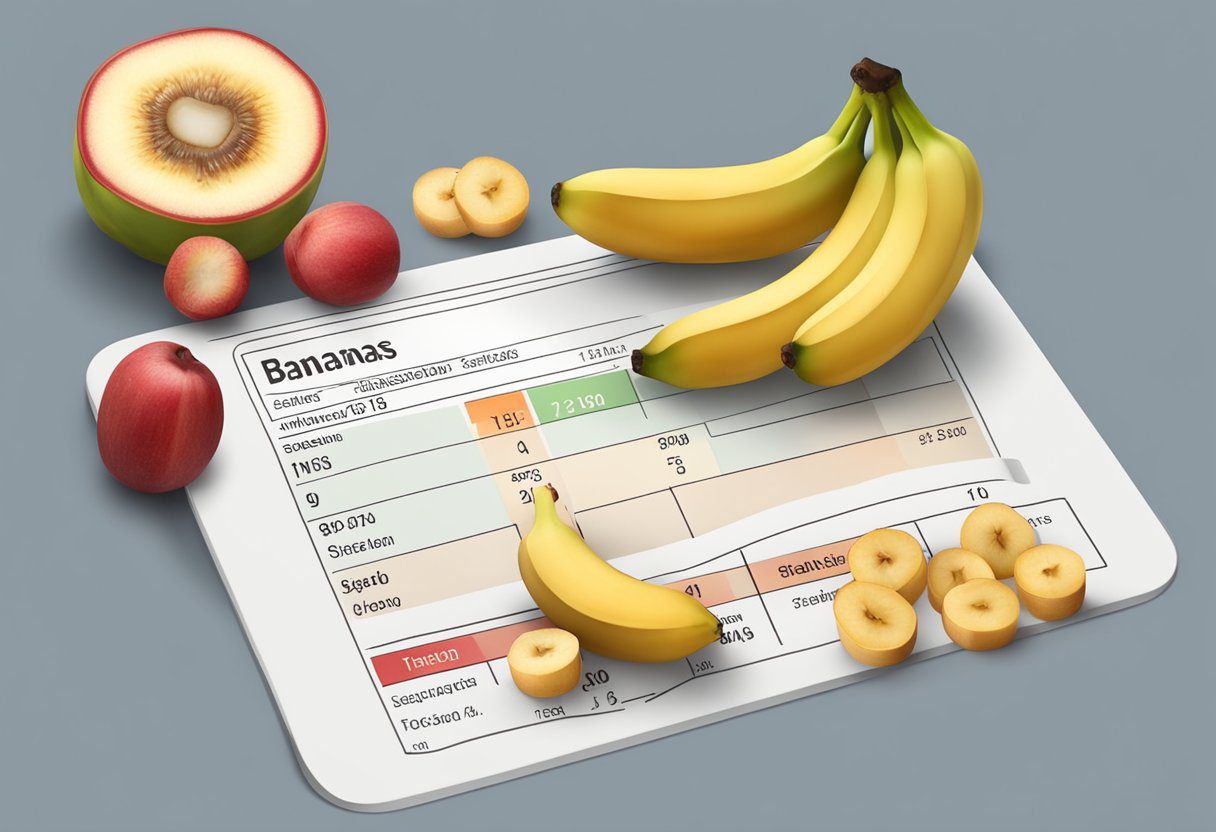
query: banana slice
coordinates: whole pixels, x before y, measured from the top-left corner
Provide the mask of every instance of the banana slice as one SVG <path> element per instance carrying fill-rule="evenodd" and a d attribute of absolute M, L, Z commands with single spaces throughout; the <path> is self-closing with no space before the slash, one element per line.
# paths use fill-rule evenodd
<path fill-rule="evenodd" d="M 913 650 L 917 635 L 917 616 L 912 606 L 901 594 L 886 586 L 854 580 L 839 589 L 834 598 L 833 609 L 842 646 L 857 661 L 870 666 L 889 666 L 903 661 Z"/>
<path fill-rule="evenodd" d="M 1027 520 L 1015 510 L 1006 504 L 993 502 L 980 505 L 970 513 L 963 523 L 960 536 L 961 547 L 980 555 L 989 563 L 997 580 L 1012 577 L 1014 564 L 1018 556 L 1036 543 L 1035 532 Z"/>
<path fill-rule="evenodd" d="M 1055 544 L 1042 544 L 1028 549 L 1017 558 L 1014 567 L 1014 576 L 1022 602 L 1030 613 L 1041 620 L 1058 620 L 1072 615 L 1079 610 L 1085 597 L 1086 571 L 1082 558 L 1073 550 Z"/>
<path fill-rule="evenodd" d="M 511 233 L 523 223 L 528 211 L 530 196 L 528 184 L 520 171 L 510 164 L 495 157 L 483 156 L 473 159 L 461 168 L 454 181 L 454 192 L 457 209 L 470 230 L 475 234 L 485 237 L 501 237 Z"/>
<path fill-rule="evenodd" d="M 416 217 L 425 230 L 433 235 L 444 238 L 457 238 L 469 234 L 470 230 L 458 210 L 455 200 L 454 185 L 459 169 L 452 167 L 439 167 L 422 174 L 414 184 L 412 195 L 413 209 Z"/>
<path fill-rule="evenodd" d="M 942 614 L 945 631 L 953 641 L 965 649 L 979 651 L 997 649 L 1009 643 L 1015 636 L 1020 609 L 1017 593 L 996 579 L 980 578 L 956 586 L 947 593 L 943 601 Z"/>
<path fill-rule="evenodd" d="M 855 581 L 880 584 L 895 590 L 911 604 L 915 603 L 925 589 L 927 577 L 926 561 L 920 545 L 912 536 L 904 531 L 884 528 L 871 531 L 860 538 L 851 546 L 847 556 L 849 568 Z"/>
<path fill-rule="evenodd" d="M 931 606 L 941 613 L 943 599 L 948 592 L 956 586 L 978 578 L 992 579 L 996 576 L 986 560 L 973 552 L 960 548 L 949 548 L 936 553 L 929 561 L 927 569 L 927 580 L 928 596 Z"/>
<path fill-rule="evenodd" d="M 520 691 L 532 697 L 549 698 L 560 696 L 572 690 L 578 683 L 581 671 L 581 656 L 577 636 L 558 628 L 545 628 L 522 633 L 510 646 L 507 658 L 513 680 Z"/>

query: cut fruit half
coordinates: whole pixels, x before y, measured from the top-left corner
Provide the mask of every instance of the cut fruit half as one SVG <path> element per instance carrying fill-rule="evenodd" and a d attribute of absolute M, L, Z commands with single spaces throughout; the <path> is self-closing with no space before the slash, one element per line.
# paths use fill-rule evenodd
<path fill-rule="evenodd" d="M 275 248 L 307 211 L 319 184 L 326 154 L 327 126 L 322 99 L 313 81 L 277 48 L 251 35 L 226 29 L 193 29 L 165 34 L 123 49 L 104 62 L 88 82 L 81 99 L 76 128 L 75 168 L 78 187 L 88 212 L 102 230 L 143 257 L 165 264 L 180 243 L 193 236 L 218 236 L 235 246 L 247 261 Z"/>
<path fill-rule="evenodd" d="M 842 646 L 856 660 L 869 666 L 889 666 L 903 661 L 915 647 L 918 625 L 914 608 L 900 593 L 886 586 L 854 580 L 838 589 L 833 601 L 833 610 Z"/>
<path fill-rule="evenodd" d="M 1018 595 L 1002 582 L 989 578 L 978 578 L 955 586 L 945 596 L 942 607 L 943 625 L 948 636 L 956 643 L 967 650 L 980 651 L 997 649 L 1009 643 L 1015 636 L 1020 610 Z"/>
<path fill-rule="evenodd" d="M 957 547 L 943 550 L 934 555 L 928 565 L 927 577 L 928 597 L 931 605 L 936 611 L 941 612 L 944 597 L 954 587 L 979 578 L 993 579 L 995 575 L 991 567 L 985 559 L 973 552 Z"/>
<path fill-rule="evenodd" d="M 964 520 L 960 534 L 960 547 L 981 556 L 989 563 L 997 579 L 1005 579 L 1013 576 L 1013 566 L 1018 556 L 1037 542 L 1033 526 L 1014 508 L 1002 503 L 990 502 L 976 507 Z"/>
<path fill-rule="evenodd" d="M 894 589 L 911 604 L 915 604 L 925 588 L 927 572 L 926 560 L 919 543 L 909 533 L 896 529 L 883 528 L 874 530 L 860 537 L 849 549 L 847 560 L 853 578 L 857 581 L 875 583 Z"/>
<path fill-rule="evenodd" d="M 528 211 L 530 196 L 528 183 L 518 169 L 501 159 L 482 155 L 471 160 L 461 168 L 455 178 L 453 187 L 456 206 L 467 227 L 475 234 L 485 237 L 501 237 L 513 232 L 523 223 Z"/>
<path fill-rule="evenodd" d="M 1028 549 L 1019 556 L 1014 567 L 1014 577 L 1022 603 L 1032 615 L 1042 620 L 1057 620 L 1071 616 L 1079 610 L 1085 600 L 1086 568 L 1081 556 L 1069 548 L 1051 544 L 1042 544 Z"/>
<path fill-rule="evenodd" d="M 527 695 L 540 698 L 550 698 L 563 695 L 573 689 L 579 681 L 581 669 L 581 658 L 579 642 L 575 635 L 559 628 L 543 628 L 522 633 L 512 644 L 508 653 L 508 664 L 513 679 L 520 690 Z"/>
<path fill-rule="evenodd" d="M 470 229 L 460 214 L 455 201 L 454 185 L 459 169 L 451 167 L 439 167 L 422 174 L 415 183 L 412 193 L 413 208 L 416 217 L 425 230 L 433 235 L 444 238 L 457 238 L 470 234 Z"/>

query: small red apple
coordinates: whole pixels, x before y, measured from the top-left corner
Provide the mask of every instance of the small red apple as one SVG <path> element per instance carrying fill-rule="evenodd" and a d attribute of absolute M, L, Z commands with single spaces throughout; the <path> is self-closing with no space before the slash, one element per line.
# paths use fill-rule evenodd
<path fill-rule="evenodd" d="M 395 230 L 387 219 L 370 207 L 352 202 L 339 202 L 324 206 L 305 216 L 286 238 L 284 245 L 286 264 L 294 282 L 307 296 L 334 305 L 354 305 L 374 299 L 389 289 L 395 281 L 400 267 L 400 246 Z"/>
<path fill-rule="evenodd" d="M 195 320 L 209 319 L 228 314 L 240 306 L 249 288 L 249 272 L 248 265 L 237 249 L 225 240 L 215 237 L 201 236 L 185 240 L 175 250 L 166 267 L 164 285 L 166 295 L 174 307 L 185 316 Z"/>
<path fill-rule="evenodd" d="M 119 481 L 136 490 L 153 493 L 177 489 L 190 483 L 204 470 L 218 446 L 223 427 L 223 402 L 220 387 L 210 370 L 181 345 L 161 340 L 133 350 L 118 364 L 107 382 L 98 411 L 98 446 L 104 464 Z"/>

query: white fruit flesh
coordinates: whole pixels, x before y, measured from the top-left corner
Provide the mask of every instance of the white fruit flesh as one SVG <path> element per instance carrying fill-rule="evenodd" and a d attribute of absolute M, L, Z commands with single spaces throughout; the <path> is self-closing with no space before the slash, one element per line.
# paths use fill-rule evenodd
<path fill-rule="evenodd" d="M 216 148 L 223 144 L 231 132 L 235 124 L 236 118 L 232 110 L 221 104 L 211 104 L 186 95 L 173 101 L 168 108 L 165 120 L 167 129 L 178 140 L 199 148 Z"/>
<path fill-rule="evenodd" d="M 850 548 L 847 558 L 853 578 L 858 581 L 881 584 L 898 592 L 910 603 L 915 603 L 926 586 L 926 561 L 920 545 L 910 534 L 896 529 L 877 529 L 862 536 Z"/>
<path fill-rule="evenodd" d="M 233 220 L 257 213 L 294 195 L 313 175 L 324 151 L 325 121 L 323 108 L 314 84 L 291 61 L 267 44 L 241 33 L 219 30 L 196 30 L 167 36 L 118 53 L 92 80 L 81 108 L 80 153 L 93 176 L 123 198 L 158 212 L 182 218 L 215 222 Z"/>
<path fill-rule="evenodd" d="M 1076 552 L 1063 546 L 1044 544 L 1028 549 L 1019 556 L 1014 566 L 1014 576 L 1022 602 L 1030 613 L 1041 620 L 1058 620 L 1072 615 L 1080 609 L 1085 596 L 1086 572 L 1083 560 Z"/>
<path fill-rule="evenodd" d="M 972 511 L 963 523 L 960 536 L 961 547 L 980 555 L 990 564 L 997 580 L 1012 577 L 1014 563 L 1019 555 L 1036 543 L 1034 529 L 1024 517 L 1011 507 L 1002 503 L 985 503 Z"/>
<path fill-rule="evenodd" d="M 413 187 L 412 198 L 414 213 L 423 228 L 433 235 L 445 238 L 454 238 L 466 235 L 471 231 L 461 216 L 455 202 L 454 185 L 459 169 L 451 167 L 440 167 L 429 171 L 420 176 Z"/>
<path fill-rule="evenodd" d="M 937 553 L 929 560 L 927 575 L 928 598 L 932 607 L 940 613 L 945 595 L 956 586 L 980 578 L 993 579 L 995 576 L 987 561 L 973 552 L 960 548 L 950 548 Z"/>
<path fill-rule="evenodd" d="M 943 601 L 942 611 L 944 628 L 951 639 L 965 649 L 978 651 L 996 649 L 1009 643 L 1015 636 L 1020 607 L 1016 593 L 1006 585 L 995 579 L 979 578 L 956 586 L 947 593 Z"/>
<path fill-rule="evenodd" d="M 478 236 L 499 237 L 511 233 L 521 224 L 526 216 L 530 199 L 527 181 L 515 167 L 499 158 L 484 156 L 475 158 L 462 167 L 455 181 L 455 200 L 459 211 L 469 228 Z"/>
<path fill-rule="evenodd" d="M 857 661 L 872 666 L 889 666 L 904 660 L 914 648 L 917 634 L 917 616 L 911 604 L 895 590 L 878 584 L 853 581 L 839 588 L 834 599 L 833 609 L 842 646 Z"/>
<path fill-rule="evenodd" d="M 563 695 L 573 689 L 578 682 L 581 670 L 581 658 L 578 639 L 572 634 L 559 628 L 544 628 L 523 633 L 511 645 L 507 658 L 512 677 L 518 688 L 527 695 L 542 698 L 549 698 Z"/>

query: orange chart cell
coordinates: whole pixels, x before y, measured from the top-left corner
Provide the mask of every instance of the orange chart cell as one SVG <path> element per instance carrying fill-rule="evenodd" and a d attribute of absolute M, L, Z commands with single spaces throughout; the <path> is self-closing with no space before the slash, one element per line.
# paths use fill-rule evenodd
<path fill-rule="evenodd" d="M 501 433 L 535 426 L 535 422 L 525 396 L 521 391 L 515 391 L 481 399 L 465 402 L 465 408 L 470 421 L 479 437 L 492 436 Z"/>
<path fill-rule="evenodd" d="M 764 593 L 848 573 L 847 553 L 856 538 L 846 540 L 751 563 L 751 573 L 760 591 Z"/>

